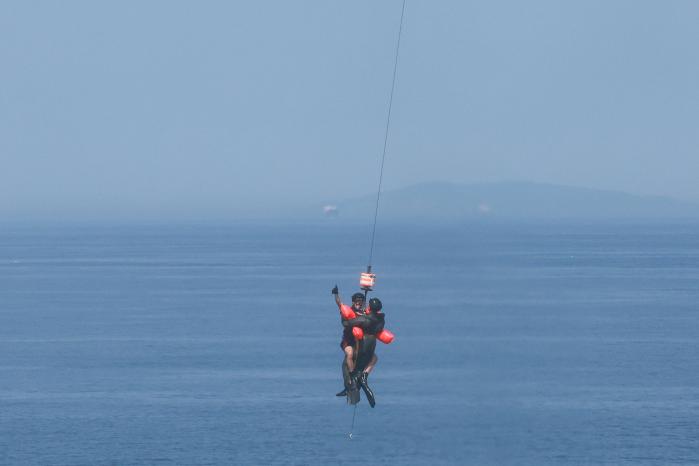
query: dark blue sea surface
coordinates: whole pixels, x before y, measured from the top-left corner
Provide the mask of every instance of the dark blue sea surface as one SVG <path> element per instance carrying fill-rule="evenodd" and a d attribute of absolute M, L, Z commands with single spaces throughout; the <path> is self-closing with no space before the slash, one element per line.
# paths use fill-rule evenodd
<path fill-rule="evenodd" d="M 577 464 L 640 465 L 698 464 L 699 456 L 699 225 L 531 224 L 477 224 L 458 227 L 379 227 L 373 261 L 378 276 L 376 294 L 384 303 L 388 328 L 397 335 L 394 344 L 378 346 L 379 364 L 370 379 L 378 400 L 374 410 L 363 401 L 357 409 L 353 440 L 348 439 L 353 410 L 333 394 L 341 389 L 340 321 L 330 291 L 336 282 L 347 301 L 369 256 L 369 228 L 322 225 L 2 227 L 0 231 L 0 463 L 10 465 L 71 465 L 390 464 L 556 465 Z"/>

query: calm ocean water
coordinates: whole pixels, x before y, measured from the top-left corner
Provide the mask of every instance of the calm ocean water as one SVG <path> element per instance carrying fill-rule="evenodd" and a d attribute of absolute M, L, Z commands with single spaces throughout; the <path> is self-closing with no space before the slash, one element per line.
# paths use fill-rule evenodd
<path fill-rule="evenodd" d="M 384 464 L 564 465 L 568 464 L 653 465 L 699 464 L 699 225 L 517 225 L 471 225 L 456 229 L 380 227 L 373 261 L 378 277 L 376 296 L 382 298 L 395 343 L 378 347 L 379 364 L 371 379 L 378 405 L 372 411 L 364 401 L 358 409 L 353 441 L 348 436 L 353 410 L 333 394 L 340 389 L 340 325 L 330 291 L 336 282 L 346 300 L 354 290 L 368 254 L 368 229 L 333 226 L 2 227 L 0 240 L 0 464 L 77 465 Z"/>

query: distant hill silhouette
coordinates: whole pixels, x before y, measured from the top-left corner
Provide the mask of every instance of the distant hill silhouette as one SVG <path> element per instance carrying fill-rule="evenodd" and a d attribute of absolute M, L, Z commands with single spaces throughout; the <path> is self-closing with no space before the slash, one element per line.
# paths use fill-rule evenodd
<path fill-rule="evenodd" d="M 641 196 L 620 192 L 528 182 L 506 182 L 471 184 L 461 184 L 441 182 L 431 182 L 382 193 L 379 213 L 382 220 L 414 221 L 456 221 L 481 218 L 512 219 L 638 219 L 699 218 L 699 205 L 665 197 Z M 373 215 L 376 199 L 374 194 L 336 202 L 332 213 L 341 219 L 352 220 L 363 220 Z M 323 214 L 318 208 L 318 216 Z"/>

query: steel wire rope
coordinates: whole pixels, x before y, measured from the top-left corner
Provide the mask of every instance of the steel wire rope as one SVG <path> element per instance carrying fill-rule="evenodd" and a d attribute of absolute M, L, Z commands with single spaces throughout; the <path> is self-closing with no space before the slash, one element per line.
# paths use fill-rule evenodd
<path fill-rule="evenodd" d="M 386 122 L 383 148 L 381 161 L 378 187 L 372 231 L 369 256 L 367 271 L 371 272 L 371 267 L 375 242 L 375 237 L 381 191 L 386 152 L 390 127 L 391 112 L 396 80 L 398 60 L 405 12 L 406 0 L 403 0 L 397 41 L 395 51 L 393 73 Z"/>
<path fill-rule="evenodd" d="M 386 121 L 383 149 L 382 153 L 377 194 L 375 210 L 373 223 L 367 272 L 371 272 L 371 266 L 375 241 L 375 235 L 378 216 L 378 212 L 381 190 L 385 160 L 387 149 L 388 138 L 390 127 L 390 122 L 397 71 L 398 60 L 402 33 L 405 9 L 406 4 L 406 0 L 403 0 L 402 4 L 399 28 L 395 51 L 392 81 Z M 355 424 L 357 403 L 355 404 L 353 412 L 352 423 L 349 435 L 350 441 L 353 437 L 353 433 Z M 365 289 L 365 300 L 369 289 Z"/>

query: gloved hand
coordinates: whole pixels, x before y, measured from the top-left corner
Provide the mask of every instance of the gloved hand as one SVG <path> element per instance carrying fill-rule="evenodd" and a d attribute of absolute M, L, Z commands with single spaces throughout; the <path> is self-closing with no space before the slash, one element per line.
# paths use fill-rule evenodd
<path fill-rule="evenodd" d="M 338 287 L 339 286 L 335 285 L 331 292 L 334 295 L 338 295 L 339 293 Z"/>

